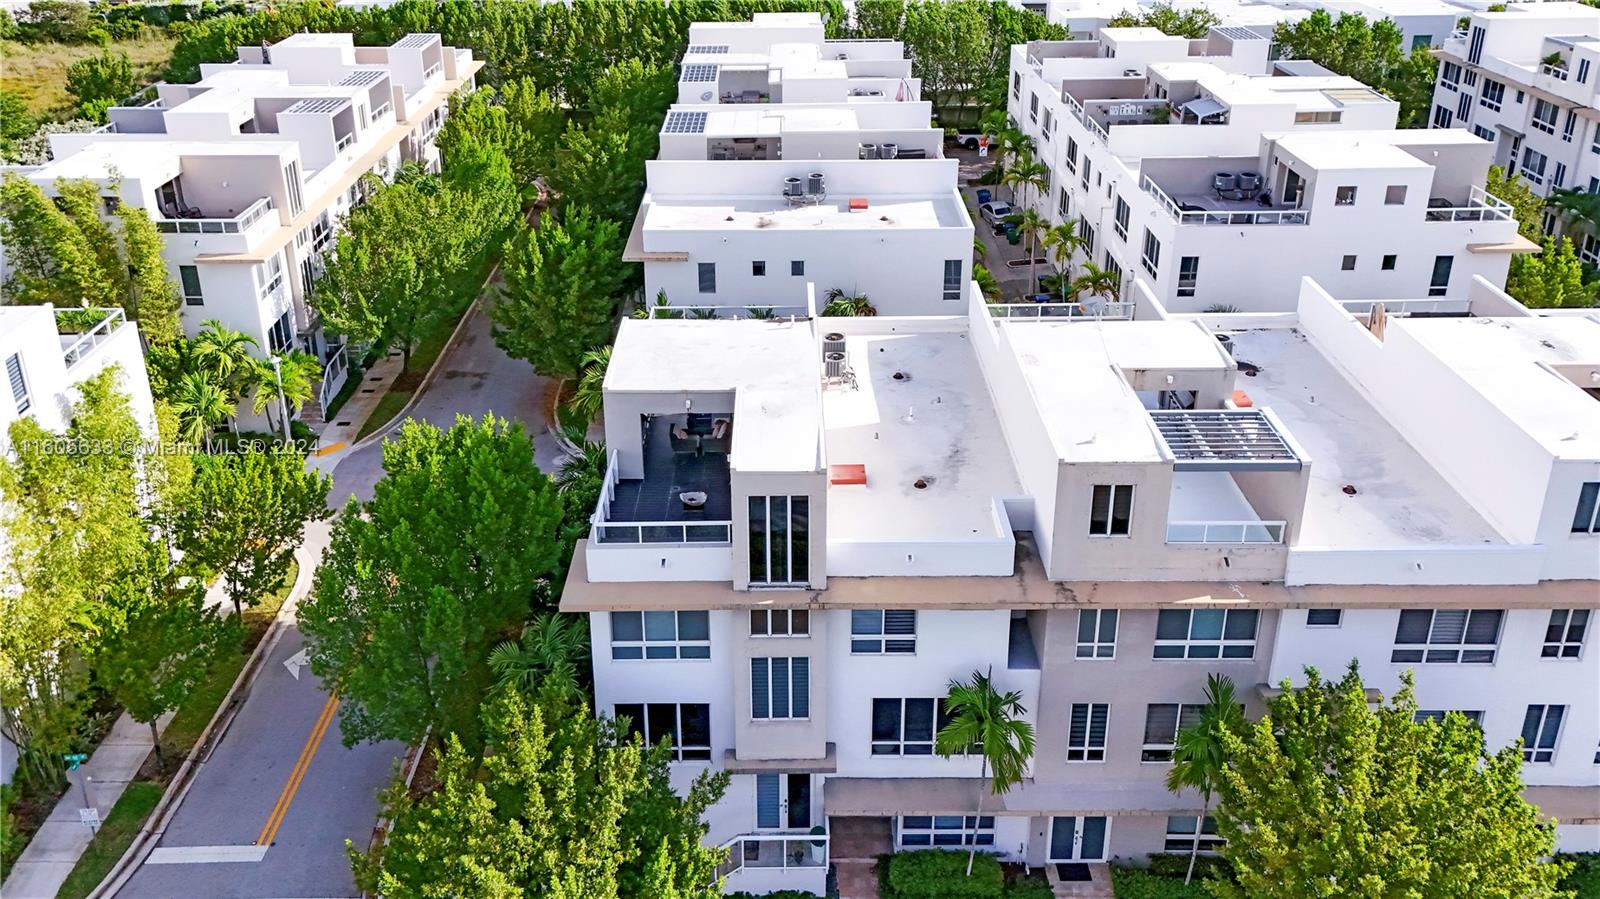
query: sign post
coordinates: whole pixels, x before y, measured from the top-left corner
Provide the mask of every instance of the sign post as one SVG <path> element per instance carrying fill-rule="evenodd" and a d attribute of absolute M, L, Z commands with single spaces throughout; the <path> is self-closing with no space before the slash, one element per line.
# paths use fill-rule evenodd
<path fill-rule="evenodd" d="M 88 779 L 86 774 L 79 774 L 78 783 L 83 803 L 83 808 L 79 810 L 79 822 L 89 827 L 92 831 L 97 831 L 100 824 L 99 810 L 89 802 L 86 784 Z M 65 754 L 63 757 L 68 766 L 68 773 L 77 772 L 82 764 L 87 761 L 88 757 L 85 753 Z"/>

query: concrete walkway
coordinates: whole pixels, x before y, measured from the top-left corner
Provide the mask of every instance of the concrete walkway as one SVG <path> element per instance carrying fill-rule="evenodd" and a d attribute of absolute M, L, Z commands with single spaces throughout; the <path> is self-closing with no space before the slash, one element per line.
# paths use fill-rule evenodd
<path fill-rule="evenodd" d="M 94 832 L 78 819 L 85 793 L 78 783 L 85 783 L 88 797 L 104 821 L 153 748 L 149 725 L 136 722 L 124 713 L 115 722 L 111 731 L 86 763 L 68 777 L 72 783 L 11 869 L 0 891 L 6 899 L 53 899 L 89 844 Z M 158 728 L 163 731 L 172 717 L 170 713 L 157 720 Z"/>
<path fill-rule="evenodd" d="M 401 353 L 395 351 L 376 362 L 372 367 L 361 373 L 362 382 L 320 430 L 318 448 L 314 453 L 320 457 L 334 453 L 355 444 L 357 435 L 401 372 Z"/>

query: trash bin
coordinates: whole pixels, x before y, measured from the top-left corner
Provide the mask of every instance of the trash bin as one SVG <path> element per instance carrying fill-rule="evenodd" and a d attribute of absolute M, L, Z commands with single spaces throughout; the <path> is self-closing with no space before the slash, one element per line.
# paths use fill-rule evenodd
<path fill-rule="evenodd" d="M 976 192 L 977 201 L 980 205 L 991 201 L 992 195 L 991 191 L 986 188 L 979 188 Z"/>

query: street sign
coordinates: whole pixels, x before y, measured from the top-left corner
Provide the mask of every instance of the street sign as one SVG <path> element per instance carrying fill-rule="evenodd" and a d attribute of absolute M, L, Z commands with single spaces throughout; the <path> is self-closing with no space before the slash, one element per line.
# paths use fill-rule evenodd
<path fill-rule="evenodd" d="M 64 760 L 68 765 L 68 771 L 74 771 L 89 758 L 87 755 L 82 753 L 76 753 L 72 754 L 67 754 L 63 756 Z"/>
<path fill-rule="evenodd" d="M 97 808 L 93 807 L 83 808 L 78 810 L 78 814 L 80 823 L 93 829 L 97 829 L 101 822 L 99 813 Z"/>

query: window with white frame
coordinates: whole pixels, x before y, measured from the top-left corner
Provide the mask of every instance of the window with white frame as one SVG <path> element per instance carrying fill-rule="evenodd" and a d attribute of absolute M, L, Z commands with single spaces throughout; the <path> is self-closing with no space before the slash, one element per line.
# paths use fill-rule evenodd
<path fill-rule="evenodd" d="M 1196 293 L 1200 258 L 1196 256 L 1182 256 L 1179 263 L 1176 294 L 1180 297 L 1193 297 Z"/>
<path fill-rule="evenodd" d="M 1094 485 L 1092 492 L 1089 528 L 1089 536 L 1127 536 L 1130 532 L 1134 485 Z"/>
<path fill-rule="evenodd" d="M 993 846 L 995 842 L 995 817 L 989 816 L 940 815 L 936 816 L 901 816 L 898 821 L 899 846 L 903 848 L 955 846 Z"/>
<path fill-rule="evenodd" d="M 1459 96 L 1455 116 L 1463 125 L 1467 122 L 1471 114 L 1472 108 L 1472 97 L 1470 93 L 1466 92 L 1462 92 Z"/>
<path fill-rule="evenodd" d="M 871 755 L 928 756 L 933 754 L 934 734 L 949 721 L 943 698 L 874 698 L 872 703 L 871 740 Z"/>
<path fill-rule="evenodd" d="M 698 292 L 702 294 L 712 294 L 716 293 L 717 288 L 715 263 L 709 262 L 699 262 L 697 266 Z"/>
<path fill-rule="evenodd" d="M 1528 705 L 1521 733 L 1523 744 L 1523 757 L 1525 762 L 1547 763 L 1552 761 L 1566 707 L 1562 705 Z"/>
<path fill-rule="evenodd" d="M 1493 131 L 1481 125 L 1474 125 L 1472 130 L 1475 135 L 1484 140 L 1494 142 L 1495 136 Z"/>
<path fill-rule="evenodd" d="M 1320 609 L 1308 609 L 1306 623 L 1308 627 L 1339 627 L 1342 620 L 1342 609 L 1335 609 L 1318 608 Z"/>
<path fill-rule="evenodd" d="M 1568 110 L 1563 123 L 1561 138 L 1562 142 L 1572 143 L 1577 131 L 1577 125 L 1579 118 L 1574 110 Z"/>
<path fill-rule="evenodd" d="M 1557 106 L 1541 98 L 1535 98 L 1530 119 L 1530 125 L 1535 129 L 1548 134 L 1554 134 L 1559 111 Z"/>
<path fill-rule="evenodd" d="M 1066 757 L 1067 762 L 1103 762 L 1105 758 L 1106 736 L 1110 706 L 1105 703 L 1073 703 L 1070 708 L 1069 721 L 1069 736 Z"/>
<path fill-rule="evenodd" d="M 1168 816 L 1164 847 L 1168 852 L 1191 852 L 1197 844 L 1196 837 L 1198 829 L 1198 850 L 1202 853 L 1215 853 L 1226 841 L 1218 834 L 1215 818 L 1209 814 L 1203 817 L 1196 815 Z"/>
<path fill-rule="evenodd" d="M 1337 186 L 1335 192 L 1335 205 L 1346 206 L 1355 205 L 1358 192 L 1358 188 L 1355 186 L 1343 185 L 1345 186 Z"/>
<path fill-rule="evenodd" d="M 1565 186 L 1567 168 L 1565 164 L 1561 162 L 1556 162 L 1551 177 L 1551 184 L 1552 188 L 1561 188 Z"/>
<path fill-rule="evenodd" d="M 1440 85 L 1448 90 L 1456 90 L 1461 78 L 1462 69 L 1458 64 L 1446 61 L 1441 64 L 1440 77 Z"/>
<path fill-rule="evenodd" d="M 1542 185 L 1544 181 L 1544 174 L 1548 160 L 1546 156 L 1530 147 L 1525 147 L 1523 152 L 1520 173 L 1525 179 L 1536 185 Z"/>
<path fill-rule="evenodd" d="M 192 265 L 179 265 L 180 282 L 184 301 L 186 305 L 203 305 L 205 300 L 197 267 Z"/>
<path fill-rule="evenodd" d="M 1141 259 L 1143 268 L 1153 277 L 1157 275 L 1161 249 L 1159 241 L 1147 227 L 1144 231 L 1143 249 Z"/>
<path fill-rule="evenodd" d="M 1442 722 L 1452 711 L 1459 714 L 1473 723 L 1481 726 L 1484 710 L 1452 710 L 1430 709 L 1418 709 L 1414 714 L 1414 722 L 1419 723 L 1430 721 Z"/>
<path fill-rule="evenodd" d="M 1574 533 L 1600 533 L 1600 482 L 1584 482 L 1581 487 L 1571 530 Z"/>
<path fill-rule="evenodd" d="M 1494 662 L 1503 616 L 1502 610 L 1401 610 L 1390 662 L 1402 664 L 1426 663 L 1433 664 L 1490 664 Z"/>
<path fill-rule="evenodd" d="M 1080 609 L 1078 613 L 1076 657 L 1082 659 L 1114 659 L 1119 612 L 1115 609 Z"/>
<path fill-rule="evenodd" d="M 14 353 L 6 358 L 6 372 L 16 410 L 19 416 L 28 412 L 31 407 L 31 393 L 19 354 Z"/>
<path fill-rule="evenodd" d="M 611 656 L 613 660 L 701 660 L 710 659 L 709 612 L 699 611 L 610 611 L 611 641 Z"/>
<path fill-rule="evenodd" d="M 1195 726 L 1199 722 L 1203 706 L 1195 704 L 1161 703 L 1148 705 L 1141 757 L 1141 762 L 1171 762 L 1175 748 L 1177 734 L 1181 730 Z"/>
<path fill-rule="evenodd" d="M 1045 141 L 1050 140 L 1054 122 L 1053 116 L 1051 110 L 1047 108 L 1043 111 L 1042 136 Z"/>
<path fill-rule="evenodd" d="M 672 759 L 676 761 L 711 760 L 710 719 L 709 704 L 699 703 L 623 703 L 614 705 L 615 718 L 627 720 L 630 733 L 641 735 L 647 744 L 653 746 L 665 738 L 672 742 Z"/>
<path fill-rule="evenodd" d="M 1030 92 L 1030 121 L 1038 122 L 1039 98 L 1037 92 Z"/>
<path fill-rule="evenodd" d="M 750 613 L 750 637 L 809 637 L 809 611 L 805 609 L 753 609 Z"/>
<path fill-rule="evenodd" d="M 851 654 L 914 654 L 916 650 L 917 610 L 891 610 L 857 609 L 851 611 Z"/>
<path fill-rule="evenodd" d="M 1078 157 L 1078 146 L 1074 138 L 1069 136 L 1064 161 L 1065 166 L 1069 172 L 1076 173 Z"/>
<path fill-rule="evenodd" d="M 1087 217 L 1079 215 L 1078 224 L 1078 232 L 1081 239 L 1086 256 L 1092 256 L 1095 247 L 1096 229 L 1089 221 Z"/>
<path fill-rule="evenodd" d="M 1590 61 L 1587 59 L 1579 59 L 1578 64 L 1576 79 L 1578 83 L 1584 83 L 1587 81 L 1590 69 Z"/>
<path fill-rule="evenodd" d="M 809 719 L 809 658 L 804 656 L 794 657 L 759 657 L 751 659 L 751 715 L 753 719 Z"/>
<path fill-rule="evenodd" d="M 1163 609 L 1158 612 L 1157 629 L 1153 652 L 1154 659 L 1253 659 L 1260 611 L 1248 609 Z"/>
<path fill-rule="evenodd" d="M 1450 280 L 1453 268 L 1453 255 L 1440 255 L 1435 258 L 1431 272 L 1428 297 L 1438 297 L 1447 295 Z"/>
<path fill-rule="evenodd" d="M 1483 81 L 1479 104 L 1493 111 L 1500 111 L 1503 103 L 1505 91 L 1505 84 L 1486 77 Z"/>
<path fill-rule="evenodd" d="M 1020 99 L 1021 76 L 1020 73 L 1013 73 L 1012 84 L 1012 92 L 1013 96 Z"/>
<path fill-rule="evenodd" d="M 1564 659 L 1576 659 L 1580 656 L 1590 614 L 1588 609 L 1556 609 L 1551 612 L 1541 652 L 1541 658 Z"/>
<path fill-rule="evenodd" d="M 1069 215 L 1070 207 L 1070 194 L 1066 186 L 1058 187 L 1058 211 L 1061 217 L 1065 218 Z"/>
<path fill-rule="evenodd" d="M 1110 249 L 1105 251 L 1104 255 L 1102 268 L 1107 272 L 1111 274 L 1113 282 L 1120 292 L 1123 270 L 1122 266 L 1112 255 Z"/>
<path fill-rule="evenodd" d="M 1119 194 L 1115 199 L 1114 214 L 1114 231 L 1120 239 L 1126 241 L 1131 208 Z"/>
<path fill-rule="evenodd" d="M 1452 125 L 1453 119 L 1451 111 L 1443 105 L 1435 105 L 1431 123 L 1432 127 L 1442 129 L 1449 129 Z"/>
<path fill-rule="evenodd" d="M 958 301 L 962 298 L 963 271 L 964 267 L 962 259 L 944 260 L 942 292 L 942 298 L 946 301 Z"/>

